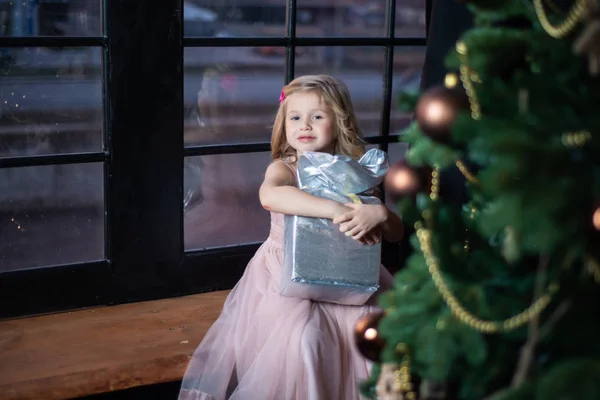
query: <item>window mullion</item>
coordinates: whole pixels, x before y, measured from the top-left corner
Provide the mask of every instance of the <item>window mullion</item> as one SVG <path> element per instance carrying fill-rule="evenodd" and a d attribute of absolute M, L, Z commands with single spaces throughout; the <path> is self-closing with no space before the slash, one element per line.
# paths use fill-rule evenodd
<path fill-rule="evenodd" d="M 109 68 L 107 89 L 110 96 L 108 128 L 110 148 L 108 186 L 108 237 L 111 244 L 111 260 L 115 269 L 110 298 L 115 302 L 157 298 L 177 293 L 179 285 L 178 275 L 183 253 L 182 203 L 183 165 L 183 60 L 181 0 L 168 0 L 157 2 L 138 0 L 127 2 L 106 2 L 106 14 L 108 29 Z"/>
<path fill-rule="evenodd" d="M 295 57 L 296 53 L 295 49 L 296 43 L 295 44 L 296 36 L 296 22 L 297 0 L 290 0 L 286 2 L 286 35 L 289 40 L 289 44 L 286 48 L 285 80 L 285 85 L 294 79 L 295 71 Z"/>

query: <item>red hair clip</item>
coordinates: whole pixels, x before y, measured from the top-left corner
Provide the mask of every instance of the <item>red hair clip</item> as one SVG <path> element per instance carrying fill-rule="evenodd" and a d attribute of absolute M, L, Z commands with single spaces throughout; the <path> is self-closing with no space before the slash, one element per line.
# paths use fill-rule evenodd
<path fill-rule="evenodd" d="M 279 100 L 280 105 L 281 103 L 285 98 L 285 94 L 283 89 L 282 88 Z"/>

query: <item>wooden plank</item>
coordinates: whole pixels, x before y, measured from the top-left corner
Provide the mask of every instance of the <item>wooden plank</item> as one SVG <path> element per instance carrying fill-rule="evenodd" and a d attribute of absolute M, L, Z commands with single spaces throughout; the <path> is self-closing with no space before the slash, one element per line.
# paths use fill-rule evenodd
<path fill-rule="evenodd" d="M 220 312 L 228 291 L 220 291 L 176 298 L 75 311 L 63 313 L 0 321 L 0 393 L 3 400 L 17 399 L 21 400 L 38 399 L 51 400 L 66 399 L 143 385 L 173 381 L 181 379 L 191 355 Z"/>

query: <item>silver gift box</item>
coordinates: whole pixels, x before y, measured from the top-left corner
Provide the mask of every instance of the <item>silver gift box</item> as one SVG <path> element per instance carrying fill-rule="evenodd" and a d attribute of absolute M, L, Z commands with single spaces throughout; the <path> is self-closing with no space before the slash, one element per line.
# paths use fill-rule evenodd
<path fill-rule="evenodd" d="M 349 305 L 363 305 L 379 287 L 379 280 L 381 256 L 381 245 L 364 245 L 339 231 L 339 225 L 334 225 L 330 219 L 285 215 L 284 222 L 283 267 L 280 294 L 284 296 L 306 298 L 314 300 Z M 299 187 L 306 192 L 319 197 L 334 200 L 342 203 L 361 202 L 365 204 L 380 204 L 379 199 L 368 194 L 381 183 L 389 167 L 389 163 L 386 153 L 378 149 L 370 149 L 357 161 L 345 156 L 333 156 L 326 153 L 308 152 L 299 157 L 297 164 L 297 178 Z"/>

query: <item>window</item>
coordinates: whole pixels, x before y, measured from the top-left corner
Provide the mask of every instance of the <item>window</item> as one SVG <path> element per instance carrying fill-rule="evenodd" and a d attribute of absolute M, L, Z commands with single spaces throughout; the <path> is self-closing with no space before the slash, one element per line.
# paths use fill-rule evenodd
<path fill-rule="evenodd" d="M 270 128 L 282 85 L 300 74 L 329 73 L 342 78 L 350 88 L 362 128 L 371 145 L 388 150 L 392 160 L 402 157 L 404 147 L 396 143 L 399 130 L 411 119 L 395 107 L 397 91 L 418 86 L 424 57 L 426 14 L 424 2 L 413 0 L 316 1 L 312 0 L 171 0 L 157 3 L 139 2 L 115 3 L 98 0 L 45 0 L 36 2 L 7 2 L 0 4 L 0 195 L 0 317 L 37 313 L 174 296 L 233 287 L 269 229 L 268 214 L 258 205 L 257 190 L 269 158 Z"/>

